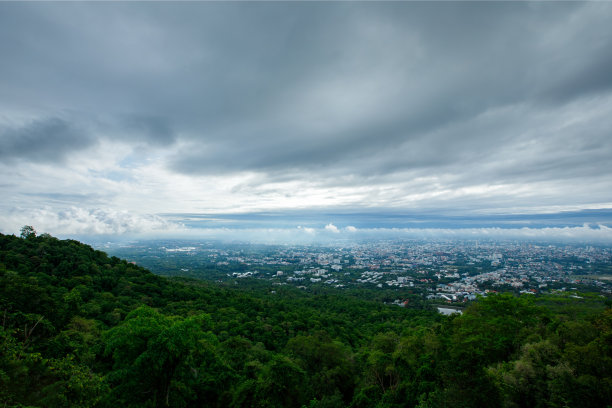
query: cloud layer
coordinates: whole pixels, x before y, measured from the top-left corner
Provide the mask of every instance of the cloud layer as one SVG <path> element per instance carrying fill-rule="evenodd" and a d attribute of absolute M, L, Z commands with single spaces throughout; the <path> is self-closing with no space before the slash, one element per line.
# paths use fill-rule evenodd
<path fill-rule="evenodd" d="M 11 231 L 17 231 L 24 225 L 34 225 L 38 232 L 51 232 L 55 235 L 64 236 L 94 236 L 99 235 L 114 236 L 126 234 L 133 235 L 150 235 L 158 234 L 163 235 L 180 233 L 186 230 L 183 226 L 163 219 L 157 216 L 137 215 L 132 213 L 109 211 L 100 209 L 86 210 L 74 207 L 69 207 L 59 212 L 49 207 L 26 212 L 14 212 L 0 216 L 0 222 Z"/>
<path fill-rule="evenodd" d="M 350 245 L 357 243 L 384 240 L 441 240 L 454 241 L 469 240 L 518 241 L 578 244 L 592 243 L 603 245 L 612 245 L 612 228 L 602 225 L 587 225 L 577 227 L 513 228 L 381 228 L 355 229 L 349 227 L 333 231 L 325 227 L 313 228 L 309 227 L 293 228 L 204 228 L 200 229 L 178 228 L 141 230 L 128 235 L 127 238 L 153 238 L 157 239 L 170 238 L 190 239 L 199 241 L 204 240 L 215 240 L 225 242 L 233 242 L 275 244 L 305 244 Z M 80 233 L 83 239 L 96 241 L 96 234 L 83 233 L 81 229 L 66 235 L 73 236 Z"/>
<path fill-rule="evenodd" d="M 113 227 L 92 227 L 91 231 L 136 231 L 141 227 L 124 218 L 153 220 L 158 213 L 242 213 L 296 209 L 392 209 L 446 213 L 497 214 L 544 212 L 612 207 L 612 33 L 612 4 L 601 2 L 445 2 L 327 3 L 323 2 L 253 3 L 25 3 L 0 3 L 0 121 L 1 231 L 14 232 L 16 214 L 73 214 L 104 214 L 118 218 Z"/>

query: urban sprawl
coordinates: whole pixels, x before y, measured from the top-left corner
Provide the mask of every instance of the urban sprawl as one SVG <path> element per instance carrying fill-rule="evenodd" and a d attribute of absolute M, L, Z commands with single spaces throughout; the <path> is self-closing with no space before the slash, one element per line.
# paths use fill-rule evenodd
<path fill-rule="evenodd" d="M 342 246 L 281 246 L 238 244 L 227 245 L 210 242 L 193 242 L 168 241 L 164 242 L 137 242 L 122 246 L 114 251 L 156 271 L 161 264 L 166 268 L 178 268 L 172 275 L 193 275 L 221 281 L 256 279 L 269 281 L 271 285 L 293 285 L 304 290 L 323 285 L 339 289 L 361 287 L 376 289 L 394 289 L 398 291 L 397 304 L 403 303 L 401 293 L 420 293 L 424 297 L 446 303 L 461 303 L 492 291 L 512 291 L 531 294 L 559 291 L 586 291 L 610 294 L 612 287 L 612 249 L 608 247 L 542 244 L 519 242 L 454 242 L 382 241 Z"/>

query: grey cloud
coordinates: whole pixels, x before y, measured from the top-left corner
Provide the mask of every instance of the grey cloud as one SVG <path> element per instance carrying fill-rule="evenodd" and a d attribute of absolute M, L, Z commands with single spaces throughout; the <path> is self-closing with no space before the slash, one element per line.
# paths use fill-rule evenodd
<path fill-rule="evenodd" d="M 42 120 L 38 120 L 20 127 L 0 129 L 0 158 L 6 161 L 24 160 L 51 163 L 62 162 L 69 153 L 85 149 L 96 142 L 85 132 L 59 117 Z"/>
<path fill-rule="evenodd" d="M 31 199 L 39 199 L 44 200 L 44 203 L 58 205 L 81 205 L 85 203 L 92 205 L 100 205 L 108 201 L 109 197 L 108 195 L 93 193 L 88 194 L 70 193 L 24 193 L 23 195 Z"/>
<path fill-rule="evenodd" d="M 149 145 L 164 151 L 168 170 L 187 175 L 222 175 L 247 171 L 257 173 L 252 192 L 268 183 L 303 179 L 324 187 L 367 184 L 374 187 L 428 175 L 447 178 L 448 189 L 478 184 L 558 183 L 562 187 L 581 180 L 598 180 L 598 186 L 611 186 L 602 179 L 609 173 L 611 90 L 612 4 L 588 2 L 475 2 L 243 3 L 0 3 L 0 84 L 4 96 L 0 108 L 10 120 L 11 111 L 31 117 L 64 117 L 57 112 L 73 112 L 63 124 L 65 131 L 47 132 L 49 146 L 29 151 L 16 135 L 39 134 L 35 130 L 7 130 L 2 137 L 2 156 L 46 160 L 79 151 L 95 140 L 75 138 L 76 128 L 85 129 L 94 137 L 125 141 L 135 146 Z M 601 113 L 586 120 L 579 120 L 596 107 Z M 575 119 L 577 126 L 560 126 Z M 401 205 L 401 194 L 392 201 Z"/>
<path fill-rule="evenodd" d="M 553 85 L 550 89 L 545 90 L 542 95 L 545 101 L 559 101 L 561 102 L 570 101 L 578 97 L 609 92 L 612 87 L 612 54 L 610 51 L 610 43 L 612 43 L 612 38 L 608 43 L 601 45 L 600 48 L 595 49 L 587 59 L 581 60 L 579 66 L 572 71 L 563 73 L 558 83 Z"/>
<path fill-rule="evenodd" d="M 168 123 L 159 117 L 141 116 L 134 116 L 126 119 L 127 131 L 132 131 L 139 132 L 145 135 L 146 139 L 155 143 L 164 144 L 164 145 L 171 144 L 175 138 L 173 132 Z"/>
<path fill-rule="evenodd" d="M 98 116 L 90 119 L 91 125 L 101 137 L 135 143 L 144 143 L 153 146 L 168 146 L 173 144 L 176 140 L 176 136 L 175 131 L 168 119 L 160 115 L 156 115 L 158 116 L 135 113 L 110 116 Z"/>
<path fill-rule="evenodd" d="M 330 168 L 359 175 L 410 170 L 416 168 L 440 168 L 455 163 L 460 164 L 470 160 L 476 166 L 477 160 L 512 145 L 522 130 L 519 117 L 515 123 L 506 123 L 507 129 L 491 128 L 485 133 L 461 134 L 461 126 L 494 109 L 515 106 L 529 108 L 529 115 L 537 115 L 540 110 L 556 109 L 551 102 L 565 104 L 594 91 L 606 93 L 607 71 L 598 68 L 606 65 L 600 49 L 611 44 L 610 29 L 598 24 L 592 29 L 601 36 L 598 47 L 583 47 L 581 42 L 596 34 L 582 26 L 569 28 L 579 37 L 566 44 L 554 44 L 547 48 L 547 37 L 584 8 L 573 5 L 552 8 L 539 5 L 533 13 L 525 4 L 504 5 L 512 13 L 504 14 L 494 5 L 480 4 L 476 7 L 457 5 L 449 9 L 431 6 L 400 6 L 398 15 L 375 12 L 363 21 L 363 27 L 378 19 L 392 29 L 395 39 L 384 34 L 362 35 L 355 55 L 350 56 L 351 44 L 347 43 L 340 60 L 324 61 L 327 71 L 314 68 L 311 74 L 305 73 L 288 91 L 296 105 L 293 109 L 275 105 L 275 98 L 262 99 L 259 111 L 267 115 L 257 121 L 242 117 L 247 123 L 242 127 L 227 125 L 220 128 L 210 127 L 201 139 L 194 139 L 187 149 L 177 154 L 170 162 L 171 169 L 188 174 L 222 173 L 248 170 L 269 173 L 305 170 L 325 173 Z M 336 120 L 331 103 L 323 99 L 305 103 L 290 89 L 326 88 L 338 79 L 329 71 L 343 66 L 344 60 L 350 60 L 357 69 L 341 74 L 353 79 L 346 82 L 346 94 L 362 99 L 377 96 L 353 92 L 350 86 L 390 74 L 375 88 L 375 93 L 384 88 L 378 106 L 361 114 L 347 110 L 353 124 L 319 129 L 316 121 Z M 323 49 L 334 49 L 341 30 L 327 42 L 317 44 Z M 359 13 L 349 14 L 349 24 L 361 22 Z M 571 59 L 573 53 L 579 64 L 555 64 Z M 265 111 L 266 104 L 280 111 L 275 115 Z M 440 24 L 435 30 L 426 26 L 434 21 Z M 599 72 L 600 76 L 584 75 L 589 72 Z M 358 72 L 363 65 L 368 68 L 366 72 Z"/>

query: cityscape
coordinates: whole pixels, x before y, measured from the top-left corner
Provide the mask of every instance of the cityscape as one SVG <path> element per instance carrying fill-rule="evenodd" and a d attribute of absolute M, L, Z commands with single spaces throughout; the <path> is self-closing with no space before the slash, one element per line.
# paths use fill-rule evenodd
<path fill-rule="evenodd" d="M 403 304 L 403 295 L 419 294 L 424 298 L 446 303 L 459 304 L 493 292 L 509 291 L 525 294 L 543 294 L 558 291 L 611 294 L 612 248 L 587 245 L 558 245 L 539 243 L 488 241 L 375 241 L 344 246 L 225 244 L 213 241 L 135 241 L 127 244 L 106 243 L 102 249 L 163 275 L 188 276 L 223 282 L 233 282 L 244 279 L 255 279 L 267 282 L 270 286 L 289 285 L 306 290 L 325 286 L 339 290 L 355 288 L 396 291 L 398 296 L 394 303 Z"/>

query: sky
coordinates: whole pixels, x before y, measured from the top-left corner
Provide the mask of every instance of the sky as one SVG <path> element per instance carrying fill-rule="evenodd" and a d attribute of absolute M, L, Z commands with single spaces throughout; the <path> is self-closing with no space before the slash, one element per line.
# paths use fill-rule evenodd
<path fill-rule="evenodd" d="M 258 234 L 353 234 L 359 231 L 421 231 L 425 234 L 484 234 L 573 236 L 612 241 L 612 2 L 109 2 L 0 2 L 0 232 L 16 234 L 25 223 L 57 236 L 85 236 L 230 234 L 247 228 Z"/>

